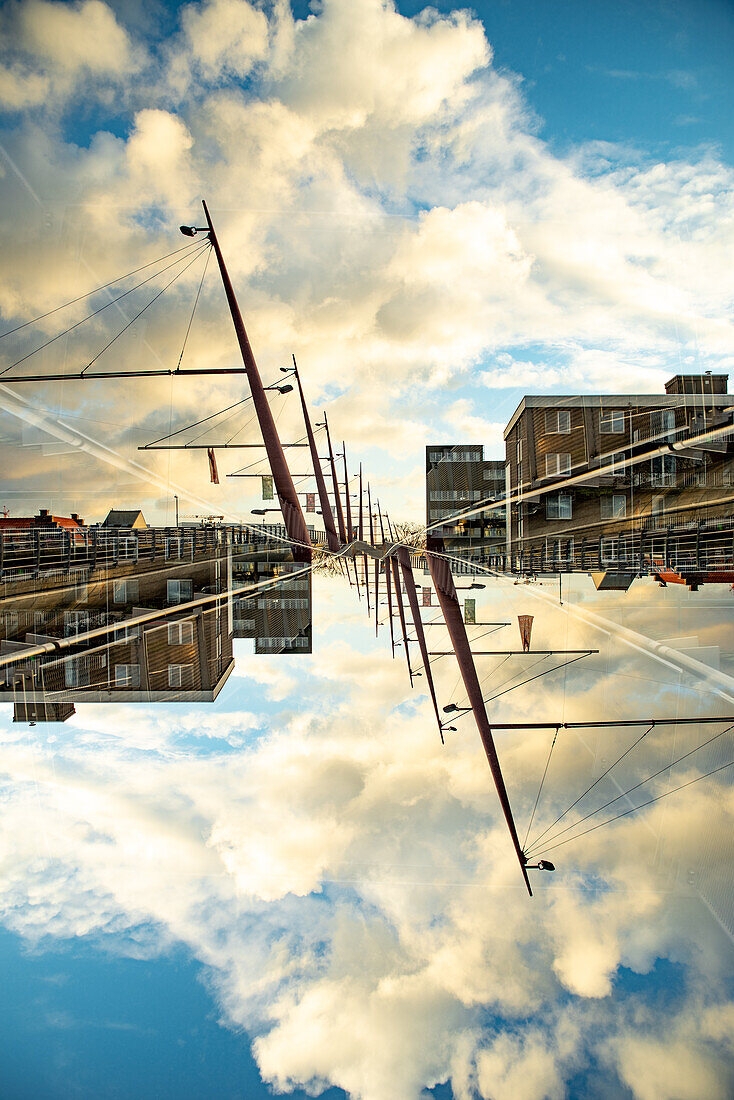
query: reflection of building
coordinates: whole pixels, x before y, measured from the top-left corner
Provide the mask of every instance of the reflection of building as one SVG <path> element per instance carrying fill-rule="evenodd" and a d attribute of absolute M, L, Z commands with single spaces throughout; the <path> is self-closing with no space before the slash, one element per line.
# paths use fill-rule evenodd
<path fill-rule="evenodd" d="M 484 511 L 465 520 L 453 518 L 458 512 L 475 507 L 481 501 L 501 499 L 504 495 L 505 481 L 504 462 L 484 459 L 482 445 L 466 445 L 428 446 L 426 450 L 426 496 L 427 522 L 432 540 L 441 540 L 446 551 L 467 560 L 484 561 L 497 552 L 504 538 L 504 515 L 501 509 Z"/>
<path fill-rule="evenodd" d="M 734 499 L 734 433 L 721 434 L 682 451 L 659 454 L 627 467 L 623 463 L 653 449 L 731 424 L 733 399 L 727 392 L 727 375 L 677 376 L 667 383 L 665 395 L 617 395 L 525 396 L 504 431 L 510 494 L 523 493 L 524 499 L 511 507 L 507 532 L 507 549 L 515 561 L 522 554 L 526 568 L 578 561 L 583 548 L 596 564 L 637 561 L 640 556 L 640 532 L 644 532 L 648 547 L 660 544 L 666 532 L 680 533 L 701 526 L 705 531 L 731 523 Z M 550 492 L 539 492 L 556 481 L 591 474 L 582 481 Z"/>
<path fill-rule="evenodd" d="M 233 588 L 246 587 L 253 584 L 262 585 L 250 598 L 235 596 L 233 600 L 234 634 L 237 638 L 255 639 L 255 654 L 292 653 L 312 653 L 312 631 L 311 574 L 302 563 L 294 562 L 291 552 L 283 541 L 270 537 L 264 530 L 262 535 L 250 536 L 250 541 L 235 548 L 232 561 Z M 285 535 L 285 528 L 269 525 L 270 535 Z"/>
<path fill-rule="evenodd" d="M 43 575 L 6 581 L 0 605 L 0 652 L 5 654 L 57 639 L 73 637 L 119 623 L 121 630 L 106 633 L 65 650 L 15 663 L 4 671 L 0 694 L 12 697 L 27 710 L 29 703 L 60 704 L 66 702 L 213 700 L 232 669 L 230 613 L 226 597 L 192 609 L 177 610 L 182 603 L 227 589 L 227 553 L 224 547 L 214 546 L 187 560 L 170 556 L 161 560 L 122 561 L 99 570 L 67 576 Z M 130 619 L 161 611 L 166 613 L 147 622 L 125 627 Z"/>
<path fill-rule="evenodd" d="M 184 602 L 226 591 L 228 584 L 228 549 L 220 532 L 82 528 L 70 538 L 67 532 L 39 535 L 30 529 L 5 529 L 2 534 L 2 588 L 0 598 L 0 653 L 7 654 L 100 630 L 99 636 L 46 655 L 31 657 L 0 669 L 0 696 L 15 700 L 17 720 L 64 720 L 73 710 L 72 702 L 213 700 L 233 668 L 230 611 L 226 597 L 191 609 L 177 610 Z M 127 621 L 148 615 L 150 621 L 126 627 Z M 121 624 L 114 634 L 102 629 Z"/>
<path fill-rule="evenodd" d="M 255 639 L 255 653 L 311 653 L 311 576 L 301 563 L 294 563 L 281 526 L 267 525 L 254 532 L 223 526 L 164 528 L 104 526 L 74 529 L 30 524 L 22 528 L 3 527 L 0 537 L 0 655 L 19 654 L 19 660 L 0 668 L 0 700 L 14 701 L 17 721 L 63 721 L 74 712 L 74 703 L 116 701 L 209 701 L 215 699 L 233 667 L 232 636 Z M 63 648 L 23 659 L 21 654 L 33 646 L 48 645 L 64 638 Z M 262 586 L 249 597 L 231 598 L 232 588 L 245 589 L 255 584 Z M 69 645 L 69 640 L 93 631 L 99 635 Z"/>

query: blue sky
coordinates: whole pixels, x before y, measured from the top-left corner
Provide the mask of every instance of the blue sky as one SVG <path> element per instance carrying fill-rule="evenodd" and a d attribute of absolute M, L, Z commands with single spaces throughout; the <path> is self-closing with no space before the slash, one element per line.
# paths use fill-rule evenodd
<path fill-rule="evenodd" d="M 678 369 L 734 371 L 731 258 L 734 243 L 733 10 L 727 3 L 525 2 L 424 6 L 375 0 L 327 0 L 307 25 L 290 21 L 287 4 L 253 7 L 239 0 L 168 6 L 27 0 L 0 8 L 5 47 L 0 60 L 0 224 L 8 260 L 0 274 L 2 327 L 21 322 L 179 245 L 178 223 L 197 220 L 201 194 L 210 198 L 264 376 L 269 379 L 295 350 L 314 413 L 327 401 L 334 440 L 345 438 L 395 519 L 423 516 L 423 445 L 469 439 L 502 456 L 502 429 L 525 391 L 656 390 Z M 8 870 L 2 879 L 5 1096 L 267 1096 L 294 1083 L 375 1100 L 409 1100 L 450 1077 L 456 1099 L 537 1100 L 546 1095 L 672 1100 L 682 1079 L 692 1096 L 725 1097 L 731 1078 L 731 941 L 677 874 L 710 829 L 724 837 L 729 820 L 720 789 L 701 786 L 679 814 L 662 809 L 619 827 L 613 844 L 595 839 L 538 905 L 506 926 L 516 869 L 505 864 L 484 763 L 467 735 L 443 749 L 425 721 L 425 699 L 407 696 L 404 672 L 341 589 L 318 582 L 314 658 L 281 661 L 244 657 L 216 704 L 197 713 L 181 707 L 85 708 L 62 730 L 3 726 Z M 99 519 L 112 506 L 142 506 L 150 522 L 171 522 L 174 491 L 188 510 L 243 515 L 259 500 L 241 481 L 209 486 L 204 460 L 148 454 L 141 474 L 139 444 L 238 398 L 240 380 L 22 387 L 0 382 L 5 499 L 19 515 L 46 506 Z M 555 679 L 509 706 L 510 721 L 537 704 L 577 714 L 650 705 L 729 706 L 706 685 L 619 646 L 610 630 L 601 657 L 567 687 Z M 619 613 L 627 625 L 658 638 L 720 631 L 722 651 L 733 652 L 730 601 L 641 587 Z M 116 364 L 175 363 L 197 282 L 194 276 L 135 340 L 115 345 Z M 217 280 L 208 279 L 187 355 L 204 366 L 230 365 L 235 349 Z M 542 598 L 504 589 L 481 596 L 480 617 L 501 602 L 503 620 L 538 602 L 540 637 L 590 643 L 587 629 Z M 502 749 L 521 807 L 529 810 L 546 745 L 505 739 Z M 556 798 L 590 768 L 588 744 L 573 744 L 561 762 Z M 108 334 L 103 325 L 90 337 L 70 338 L 44 365 L 76 363 Z M 615 616 L 608 603 L 581 589 L 566 596 Z M 293 408 L 284 407 L 282 431 L 297 430 Z"/>

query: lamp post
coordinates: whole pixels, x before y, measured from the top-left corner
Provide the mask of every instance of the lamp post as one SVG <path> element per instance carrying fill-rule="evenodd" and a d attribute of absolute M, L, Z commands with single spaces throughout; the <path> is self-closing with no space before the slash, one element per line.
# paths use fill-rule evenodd
<path fill-rule="evenodd" d="M 252 398 L 280 505 L 288 537 L 293 543 L 293 553 L 296 560 L 310 561 L 311 544 L 306 522 L 300 505 L 264 388 L 213 224 L 205 201 L 203 205 L 208 227 L 180 226 L 181 233 L 192 238 L 202 231 L 206 234 L 214 250 L 249 384 Z"/>

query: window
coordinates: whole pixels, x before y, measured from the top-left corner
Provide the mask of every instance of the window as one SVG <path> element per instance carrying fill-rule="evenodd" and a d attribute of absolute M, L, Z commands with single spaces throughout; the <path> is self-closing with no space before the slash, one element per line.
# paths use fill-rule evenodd
<path fill-rule="evenodd" d="M 600 412 L 600 420 L 599 424 L 600 432 L 604 434 L 622 434 L 625 430 L 625 415 L 623 410 L 606 410 Z"/>
<path fill-rule="evenodd" d="M 560 474 L 569 473 L 571 468 L 571 457 L 569 453 L 550 453 L 546 455 L 546 476 L 552 476 Z"/>
<path fill-rule="evenodd" d="M 571 494 L 563 493 L 559 493 L 546 498 L 546 519 L 562 519 L 564 520 L 572 518 L 572 498 Z"/>
<path fill-rule="evenodd" d="M 65 662 L 65 685 L 68 687 L 78 688 L 88 686 L 90 682 L 89 668 L 87 660 L 83 657 L 79 657 Z"/>
<path fill-rule="evenodd" d="M 129 579 L 117 580 L 113 581 L 113 603 L 118 604 L 133 603 L 138 601 L 139 597 L 139 583 L 137 579 Z"/>
<path fill-rule="evenodd" d="M 479 500 L 483 497 L 480 490 L 431 490 L 429 493 L 429 500 L 434 501 L 450 501 Z"/>
<path fill-rule="evenodd" d="M 139 689 L 140 685 L 140 664 L 115 664 L 115 687 L 120 688 L 126 688 Z"/>
<path fill-rule="evenodd" d="M 189 622 L 168 623 L 168 645 L 189 645 L 193 644 L 193 624 Z"/>
<path fill-rule="evenodd" d="M 657 438 L 665 438 L 675 433 L 675 409 L 664 409 L 650 412 L 650 432 L 652 437 Z"/>
<path fill-rule="evenodd" d="M 571 430 L 571 418 L 569 410 L 564 410 L 548 409 L 545 414 L 545 429 L 546 433 L 569 433 Z"/>
<path fill-rule="evenodd" d="M 168 579 L 167 584 L 167 603 L 181 603 L 191 599 L 193 592 L 193 582 L 189 579 Z"/>
<path fill-rule="evenodd" d="M 177 664 L 170 664 L 168 667 L 168 684 L 169 688 L 181 688 L 186 675 L 187 670 L 189 666 Z"/>
<path fill-rule="evenodd" d="M 614 494 L 609 496 L 604 496 L 600 498 L 601 516 L 602 519 L 614 519 L 626 517 L 626 496 L 623 494 Z"/>
<path fill-rule="evenodd" d="M 614 538 L 604 537 L 601 540 L 601 558 L 603 563 L 614 561 L 618 560 L 618 540 Z"/>
<path fill-rule="evenodd" d="M 673 455 L 662 455 L 651 459 L 651 484 L 654 486 L 675 486 L 676 482 L 676 457 Z"/>
<path fill-rule="evenodd" d="M 455 450 L 444 449 L 429 451 L 429 463 L 446 462 L 479 462 L 483 460 L 483 452 L 480 450 L 458 449 Z"/>

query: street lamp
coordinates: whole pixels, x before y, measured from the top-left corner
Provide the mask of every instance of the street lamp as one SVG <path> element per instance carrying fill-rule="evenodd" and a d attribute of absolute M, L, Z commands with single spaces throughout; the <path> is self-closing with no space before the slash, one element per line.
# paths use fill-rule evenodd
<path fill-rule="evenodd" d="M 203 232 L 209 235 L 209 227 L 197 227 L 181 225 L 179 228 L 181 233 L 186 236 L 193 237 L 197 235 L 197 233 Z"/>
<path fill-rule="evenodd" d="M 479 583 L 475 582 L 471 584 L 466 586 L 455 586 L 457 590 L 474 590 L 485 589 L 486 585 Z"/>
<path fill-rule="evenodd" d="M 288 384 L 280 386 L 274 385 L 264 387 L 265 390 L 274 390 L 282 394 L 285 394 L 293 390 L 293 386 Z"/>
<path fill-rule="evenodd" d="M 450 703 L 442 708 L 445 713 L 452 713 L 467 712 L 473 709 L 470 707 L 460 707 L 454 703 Z"/>
<path fill-rule="evenodd" d="M 532 865 L 524 863 L 525 869 L 538 869 L 551 872 L 556 870 L 555 866 L 552 862 L 545 860 L 541 860 L 536 864 Z"/>
<path fill-rule="evenodd" d="M 264 515 L 269 512 L 279 512 L 282 510 L 279 508 L 255 508 L 250 510 L 251 514 L 256 515 Z"/>

